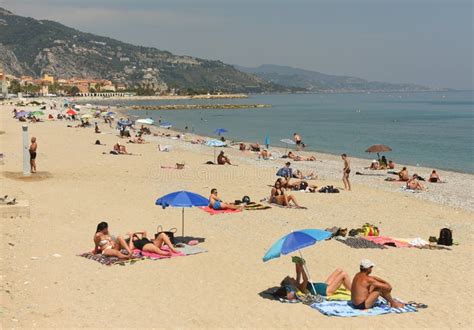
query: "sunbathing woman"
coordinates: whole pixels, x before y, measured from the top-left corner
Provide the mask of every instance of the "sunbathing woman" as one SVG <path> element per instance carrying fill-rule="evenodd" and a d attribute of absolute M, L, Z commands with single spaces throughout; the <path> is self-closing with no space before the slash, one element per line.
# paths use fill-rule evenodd
<path fill-rule="evenodd" d="M 219 198 L 218 193 L 216 188 L 212 188 L 214 189 L 211 189 L 211 194 L 209 198 L 209 207 L 215 210 L 224 210 L 228 209 L 233 210 L 238 210 L 243 208 L 245 206 L 238 206 L 234 204 L 230 203 L 225 203 Z"/>
<path fill-rule="evenodd" d="M 289 151 L 288 154 L 288 158 L 289 158 L 295 161 L 314 161 L 317 159 L 314 156 L 304 157 L 297 155 L 296 156 L 293 152 Z"/>
<path fill-rule="evenodd" d="M 174 248 L 168 236 L 164 233 L 159 233 L 153 241 L 147 238 L 147 234 L 145 230 L 141 232 L 137 232 L 129 233 L 130 239 L 129 237 L 131 249 L 138 249 L 142 251 L 153 253 L 165 256 L 171 256 L 172 252 L 175 253 L 179 253 Z M 171 251 L 165 251 L 161 249 L 165 244 Z"/>
<path fill-rule="evenodd" d="M 293 195 L 289 195 L 287 196 L 280 180 L 279 178 L 275 183 L 274 186 L 271 191 L 270 202 L 276 204 L 281 205 L 287 207 L 291 207 L 290 202 L 292 202 L 295 204 L 296 208 L 304 208 L 298 204 L 294 196 Z"/>
<path fill-rule="evenodd" d="M 263 149 L 259 154 L 259 159 L 269 160 L 272 156 L 272 155 L 267 149 Z"/>
<path fill-rule="evenodd" d="M 418 180 L 418 178 L 417 174 L 413 174 L 412 178 L 410 178 L 407 182 L 406 186 L 408 189 L 415 190 L 424 190 L 424 188 Z"/>
<path fill-rule="evenodd" d="M 95 251 L 102 254 L 106 256 L 117 257 L 121 259 L 130 259 L 132 255 L 132 251 L 131 247 L 127 244 L 123 238 L 119 236 L 115 238 L 109 234 L 108 225 L 105 221 L 98 224 L 95 235 L 94 234 Z M 120 252 L 120 248 L 126 249 L 129 255 L 125 255 Z"/>
<path fill-rule="evenodd" d="M 304 260 L 298 257 L 293 257 L 293 262 L 295 262 L 296 274 L 296 279 L 289 276 L 285 277 L 281 283 L 281 287 L 285 287 L 287 294 L 287 299 L 292 300 L 296 299 L 296 293 L 299 291 L 303 293 L 307 293 L 318 294 L 322 296 L 332 296 L 342 285 L 350 292 L 352 284 L 349 275 L 341 269 L 337 269 L 328 277 L 324 283 L 322 282 L 310 283 L 307 275 L 304 269 Z"/>

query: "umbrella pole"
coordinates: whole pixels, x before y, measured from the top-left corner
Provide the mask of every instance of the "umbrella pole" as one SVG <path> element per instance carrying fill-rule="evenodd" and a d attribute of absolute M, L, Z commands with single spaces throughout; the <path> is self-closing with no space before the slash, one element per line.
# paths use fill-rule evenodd
<path fill-rule="evenodd" d="M 217 163 L 216 159 L 216 155 L 215 150 L 216 152 L 216 147 L 212 148 L 214 149 L 214 162 Z"/>
<path fill-rule="evenodd" d="M 315 295 L 317 294 L 312 280 L 311 277 L 311 276 L 307 267 L 306 262 L 303 265 L 303 267 L 308 276 L 308 279 L 310 283 L 312 288 Z M 301 258 L 304 259 L 302 254 L 301 250 L 298 250 Z"/>
<path fill-rule="evenodd" d="M 184 238 L 184 208 L 182 208 L 182 238 Z"/>

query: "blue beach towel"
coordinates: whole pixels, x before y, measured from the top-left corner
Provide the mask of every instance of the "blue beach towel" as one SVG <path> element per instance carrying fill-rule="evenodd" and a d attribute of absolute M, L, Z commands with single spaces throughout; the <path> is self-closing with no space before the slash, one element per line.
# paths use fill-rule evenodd
<path fill-rule="evenodd" d="M 415 307 L 407 305 L 403 308 L 392 308 L 381 300 L 379 300 L 371 309 L 363 310 L 355 309 L 350 301 L 325 301 L 311 305 L 311 307 L 317 310 L 323 314 L 327 316 L 351 317 L 362 316 L 370 316 L 381 315 L 385 314 L 394 313 L 398 314 L 410 312 L 417 312 L 417 309 Z"/>

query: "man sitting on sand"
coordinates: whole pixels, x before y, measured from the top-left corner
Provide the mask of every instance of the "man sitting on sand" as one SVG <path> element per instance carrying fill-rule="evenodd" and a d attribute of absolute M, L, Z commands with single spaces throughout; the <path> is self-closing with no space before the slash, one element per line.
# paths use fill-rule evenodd
<path fill-rule="evenodd" d="M 442 182 L 441 179 L 436 171 L 437 170 L 432 170 L 432 173 L 430 175 L 429 182 L 434 183 L 438 183 Z"/>
<path fill-rule="evenodd" d="M 306 294 L 309 293 L 313 294 L 318 294 L 322 296 L 332 296 L 336 290 L 343 286 L 350 291 L 352 284 L 349 275 L 341 269 L 337 269 L 329 276 L 325 282 L 310 283 L 304 268 L 304 259 L 295 256 L 291 260 L 295 263 L 296 273 L 296 279 L 289 276 L 285 277 L 280 285 L 286 289 L 286 299 L 293 300 L 297 298 L 296 294 L 299 291 Z"/>
<path fill-rule="evenodd" d="M 311 156 L 307 157 L 300 156 L 295 154 L 291 151 L 289 151 L 288 154 L 288 158 L 289 158 L 295 161 L 314 161 L 316 160 L 315 156 Z"/>
<path fill-rule="evenodd" d="M 409 176 L 408 172 L 406 167 L 403 167 L 401 171 L 399 173 L 398 171 L 399 181 L 405 181 L 405 182 L 409 180 L 410 179 Z"/>
<path fill-rule="evenodd" d="M 389 170 L 390 169 L 394 169 L 395 167 L 395 163 L 391 160 L 389 160 L 388 165 Z"/>
<path fill-rule="evenodd" d="M 413 174 L 412 178 L 410 178 L 407 182 L 406 186 L 408 189 L 415 190 L 424 190 L 424 188 L 418 180 L 418 176 L 417 174 Z"/>
<path fill-rule="evenodd" d="M 398 308 L 404 307 L 404 304 L 395 301 L 391 296 L 392 287 L 389 283 L 377 277 L 370 275 L 375 264 L 369 260 L 365 259 L 360 262 L 360 272 L 356 274 L 352 282 L 351 292 L 351 299 L 355 309 L 371 309 L 377 301 L 379 297 L 383 297 L 389 303 L 391 307 Z"/>
<path fill-rule="evenodd" d="M 262 159 L 267 160 L 271 159 L 272 155 L 271 154 L 267 149 L 263 149 L 260 153 L 259 155 L 259 159 Z"/>
<path fill-rule="evenodd" d="M 114 145 L 114 151 L 118 153 L 119 154 L 124 154 L 128 155 L 129 153 L 127 151 L 125 146 L 120 144 L 118 141 L 117 144 Z"/>
<path fill-rule="evenodd" d="M 238 206 L 234 204 L 230 203 L 225 203 L 219 198 L 218 193 L 216 188 L 211 189 L 211 194 L 209 198 L 209 207 L 215 210 L 225 210 L 227 209 L 232 210 L 236 210 L 241 209 L 244 207 L 242 206 Z"/>
<path fill-rule="evenodd" d="M 96 134 L 100 134 L 102 132 L 100 130 L 97 122 L 95 122 L 95 132 Z"/>
<path fill-rule="evenodd" d="M 224 155 L 224 151 L 221 151 L 218 156 L 217 158 L 217 162 L 219 165 L 223 165 L 227 164 L 232 165 L 229 158 L 228 157 Z"/>

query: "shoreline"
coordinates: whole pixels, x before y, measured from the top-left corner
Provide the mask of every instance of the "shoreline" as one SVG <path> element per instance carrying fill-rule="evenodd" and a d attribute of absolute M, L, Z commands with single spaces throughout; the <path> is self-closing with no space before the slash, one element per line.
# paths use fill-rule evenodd
<path fill-rule="evenodd" d="M 161 95 L 145 96 L 132 95 L 122 96 L 78 96 L 64 97 L 74 99 L 78 102 L 87 101 L 105 101 L 109 100 L 113 101 L 120 100 L 153 100 L 157 101 L 164 100 L 181 100 L 204 99 L 244 99 L 248 98 L 248 94 L 229 94 L 209 95 L 205 94 L 193 95 L 167 95 L 159 96 Z"/>

